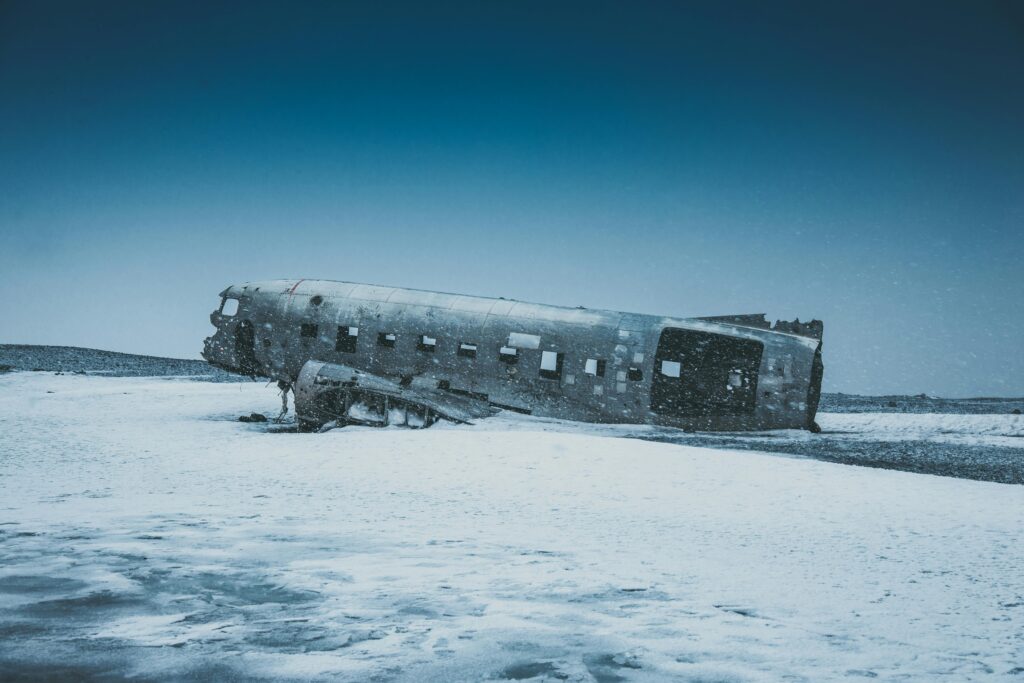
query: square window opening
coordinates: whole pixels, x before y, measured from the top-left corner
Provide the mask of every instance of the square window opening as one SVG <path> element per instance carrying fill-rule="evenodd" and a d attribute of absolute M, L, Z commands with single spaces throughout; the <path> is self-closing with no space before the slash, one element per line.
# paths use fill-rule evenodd
<path fill-rule="evenodd" d="M 552 351 L 543 351 L 541 355 L 540 373 L 540 377 L 547 379 L 560 379 L 562 372 L 564 354 Z"/>
<path fill-rule="evenodd" d="M 605 360 L 601 359 L 587 359 L 585 362 L 585 366 L 584 370 L 585 374 L 597 377 L 603 377 L 605 373 Z"/>
<path fill-rule="evenodd" d="M 475 358 L 477 354 L 477 344 L 474 343 L 460 342 L 457 352 L 458 356 L 469 358 Z"/>
<path fill-rule="evenodd" d="M 431 353 L 436 351 L 437 339 L 427 335 L 420 335 L 419 341 L 417 345 L 417 349 L 424 352 L 429 352 Z"/>
<path fill-rule="evenodd" d="M 221 314 L 227 317 L 232 317 L 237 314 L 239 306 L 239 300 L 234 298 L 225 298 L 222 303 Z"/>
<path fill-rule="evenodd" d="M 681 375 L 681 362 L 675 361 L 663 360 L 661 363 L 661 374 L 668 377 L 679 378 Z"/>
<path fill-rule="evenodd" d="M 630 381 L 641 381 L 643 378 L 643 374 L 642 370 L 638 367 L 629 367 L 627 375 Z"/>
<path fill-rule="evenodd" d="M 340 352 L 351 353 L 355 353 L 357 349 L 357 345 L 359 328 L 354 326 L 338 326 L 336 345 L 335 350 Z"/>
<path fill-rule="evenodd" d="M 396 334 L 388 332 L 379 332 L 377 341 L 378 345 L 387 348 L 394 348 L 396 341 Z"/>
<path fill-rule="evenodd" d="M 318 335 L 318 325 L 313 323 L 302 323 L 300 330 L 300 337 L 305 338 L 316 338 Z"/>
<path fill-rule="evenodd" d="M 503 362 L 511 364 L 517 363 L 518 359 L 518 352 L 516 348 L 508 346 L 501 346 L 499 350 L 499 359 Z"/>

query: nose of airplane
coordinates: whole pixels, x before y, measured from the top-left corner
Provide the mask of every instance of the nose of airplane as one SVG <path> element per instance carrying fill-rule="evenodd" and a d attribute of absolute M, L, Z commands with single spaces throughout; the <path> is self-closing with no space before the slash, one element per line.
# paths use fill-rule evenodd
<path fill-rule="evenodd" d="M 200 355 L 210 364 L 221 367 L 230 367 L 234 360 L 230 352 L 229 340 L 232 317 L 237 309 L 230 311 L 231 315 L 225 315 L 225 310 L 228 301 L 237 301 L 226 297 L 229 288 L 220 294 L 220 304 L 210 315 L 210 322 L 216 328 L 213 334 L 205 338 L 203 350 Z"/>
<path fill-rule="evenodd" d="M 265 371 L 256 349 L 255 323 L 251 320 L 252 314 L 248 307 L 251 303 L 251 296 L 231 286 L 221 293 L 222 301 L 220 306 L 211 313 L 210 319 L 217 331 L 205 340 L 202 356 L 210 364 L 232 372 L 254 377 Z"/>
<path fill-rule="evenodd" d="M 204 339 L 204 347 L 201 353 L 203 359 L 214 366 L 231 371 L 236 371 L 237 360 L 233 351 L 233 334 L 232 330 L 233 324 L 229 321 L 217 326 L 218 330 L 211 336 Z"/>
<path fill-rule="evenodd" d="M 201 357 L 208 362 L 213 363 L 215 359 L 213 341 L 213 336 L 204 339 L 204 347 L 201 353 Z"/>

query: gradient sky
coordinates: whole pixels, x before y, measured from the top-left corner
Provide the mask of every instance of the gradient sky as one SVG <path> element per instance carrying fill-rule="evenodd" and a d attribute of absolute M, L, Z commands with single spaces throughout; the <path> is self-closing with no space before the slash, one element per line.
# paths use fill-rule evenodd
<path fill-rule="evenodd" d="M 865 393 L 928 393 L 947 396 L 1024 395 L 1024 10 L 1020 3 L 553 3 L 304 3 L 12 2 L 0 2 L 0 342 L 78 345 L 158 355 L 198 357 L 218 292 L 230 283 L 281 277 L 328 278 L 688 317 L 765 311 L 770 317 L 825 320 L 825 390 Z"/>

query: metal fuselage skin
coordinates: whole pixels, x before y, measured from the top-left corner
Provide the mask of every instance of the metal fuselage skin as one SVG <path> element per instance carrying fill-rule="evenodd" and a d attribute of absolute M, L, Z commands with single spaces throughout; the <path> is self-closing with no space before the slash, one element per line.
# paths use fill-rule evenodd
<path fill-rule="evenodd" d="M 693 430 L 756 430 L 812 427 L 821 385 L 820 334 L 811 336 L 705 319 L 685 319 L 544 305 L 507 300 L 324 280 L 273 280 L 229 287 L 221 293 L 221 307 L 210 316 L 217 333 L 206 339 L 203 357 L 213 365 L 248 375 L 269 377 L 293 385 L 307 360 L 341 364 L 384 377 L 436 381 L 440 388 L 484 399 L 496 406 L 548 417 L 590 422 L 655 424 Z"/>

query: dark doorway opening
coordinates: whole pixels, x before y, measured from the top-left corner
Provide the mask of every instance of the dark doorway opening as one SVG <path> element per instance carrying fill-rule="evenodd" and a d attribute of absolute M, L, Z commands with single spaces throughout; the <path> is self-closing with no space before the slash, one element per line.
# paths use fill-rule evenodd
<path fill-rule="evenodd" d="M 235 356 L 238 372 L 251 376 L 255 376 L 259 373 L 260 367 L 255 350 L 255 330 L 250 320 L 242 320 L 235 326 Z"/>
<path fill-rule="evenodd" d="M 660 337 L 655 359 L 651 398 L 651 410 L 660 414 L 679 417 L 698 417 L 716 415 L 733 415 L 754 412 L 759 370 L 764 345 L 759 341 L 706 332 L 665 327 Z"/>

